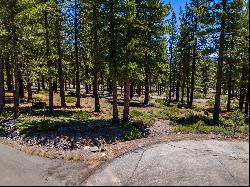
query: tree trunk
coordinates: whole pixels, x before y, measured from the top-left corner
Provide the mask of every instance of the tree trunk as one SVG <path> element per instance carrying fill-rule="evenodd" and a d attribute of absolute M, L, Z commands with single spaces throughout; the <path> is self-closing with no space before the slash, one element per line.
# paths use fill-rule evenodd
<path fill-rule="evenodd" d="M 181 85 L 181 103 L 184 103 L 184 99 L 185 89 L 185 81 L 183 81 Z"/>
<path fill-rule="evenodd" d="M 7 76 L 7 91 L 9 92 L 13 92 L 13 83 L 12 85 L 13 81 L 13 74 L 11 72 L 11 64 L 10 66 L 9 60 L 7 57 L 5 60 L 6 78 Z"/>
<path fill-rule="evenodd" d="M 224 49 L 225 37 L 225 15 L 222 15 L 221 20 L 221 30 L 219 42 L 220 43 L 219 50 L 219 55 L 217 69 L 216 81 L 217 79 L 216 86 L 215 102 L 214 109 L 213 118 L 216 122 L 217 121 L 219 120 L 220 110 L 220 101 L 221 91 L 221 87 L 223 72 Z M 223 12 L 226 12 L 227 0 L 222 0 L 223 8 Z"/>
<path fill-rule="evenodd" d="M 60 20 L 60 16 L 61 12 L 59 8 L 58 12 L 59 14 L 56 21 L 56 31 L 57 43 L 56 41 L 57 49 L 58 59 L 57 65 L 58 75 L 60 91 L 61 107 L 66 107 L 65 96 L 66 84 L 64 82 L 64 76 L 62 66 L 62 59 L 63 59 L 62 55 L 61 40 L 61 36 L 60 32 L 62 29 L 61 21 Z M 57 4 L 60 4 L 58 3 L 60 2 L 56 1 Z"/>
<path fill-rule="evenodd" d="M 239 109 L 242 110 L 243 110 L 243 107 L 245 99 L 246 94 L 247 80 L 248 69 L 246 65 L 245 64 L 242 68 L 241 78 L 240 85 L 240 94 L 239 105 Z"/>
<path fill-rule="evenodd" d="M 145 93 L 144 104 L 147 105 L 148 105 L 149 101 L 149 74 L 148 70 L 146 70 L 145 75 L 146 73 L 145 80 Z M 145 68 L 147 69 L 149 68 Z"/>
<path fill-rule="evenodd" d="M 85 90 L 86 94 L 89 94 L 89 87 L 87 83 L 85 83 Z"/>
<path fill-rule="evenodd" d="M 123 117 L 123 121 L 126 123 L 130 122 L 129 121 L 129 110 L 130 94 L 130 81 L 128 80 L 127 79 L 124 83 L 124 104 Z"/>
<path fill-rule="evenodd" d="M 41 81 L 42 89 L 45 90 L 45 81 L 43 76 L 42 75 Z"/>
<path fill-rule="evenodd" d="M 249 95 L 250 97 L 249 92 L 250 86 L 248 81 L 247 88 L 246 100 L 245 105 L 245 114 L 249 114 Z"/>
<path fill-rule="evenodd" d="M 32 101 L 32 82 L 31 84 L 30 79 L 27 83 L 27 87 L 28 97 L 28 102 Z"/>
<path fill-rule="evenodd" d="M 196 67 L 195 69 L 196 63 L 196 50 L 197 42 L 197 38 L 193 39 L 195 40 L 193 47 L 193 51 L 192 64 L 192 68 L 191 81 L 191 85 L 190 96 L 190 100 L 188 104 L 189 108 L 191 108 L 193 104 L 193 99 L 195 87 L 195 71 Z"/>
<path fill-rule="evenodd" d="M 180 86 L 180 82 L 181 81 L 177 80 L 176 89 L 176 101 L 179 102 L 180 92 L 180 88 L 179 90 Z"/>
<path fill-rule="evenodd" d="M 95 19 L 93 21 L 93 28 L 96 28 L 93 31 L 93 54 L 93 65 L 94 63 L 93 72 L 94 76 L 93 85 L 93 93 L 95 100 L 95 112 L 100 112 L 100 105 L 98 91 L 98 77 L 100 65 L 100 61 L 98 61 L 98 40 L 97 25 L 97 21 L 95 16 Z M 97 8 L 98 8 L 96 3 L 94 3 L 93 10 L 93 14 L 96 15 L 97 15 Z"/>
<path fill-rule="evenodd" d="M 38 86 L 37 91 L 41 91 L 40 81 L 38 77 L 37 82 L 37 88 Z"/>
<path fill-rule="evenodd" d="M 228 85 L 228 95 L 227 106 L 227 110 L 228 112 L 231 111 L 231 105 L 232 91 L 232 80 L 231 76 L 232 70 L 232 65 L 230 60 L 229 63 L 229 70 Z"/>
<path fill-rule="evenodd" d="M 50 111 L 53 110 L 54 106 L 53 105 L 53 91 L 52 76 L 51 78 L 52 71 L 51 66 L 52 68 L 52 62 L 49 58 L 50 54 L 50 48 L 49 39 L 48 22 L 48 13 L 46 9 L 44 14 L 45 18 L 45 38 L 46 52 L 47 62 L 48 70 L 48 74 L 49 78 L 48 76 L 49 92 L 49 109 Z M 48 0 L 44 0 L 45 4 L 47 1 Z"/>
<path fill-rule="evenodd" d="M 53 81 L 53 90 L 56 94 L 58 90 L 57 89 L 57 81 Z"/>
<path fill-rule="evenodd" d="M 67 81 L 65 79 L 64 84 L 64 90 L 67 91 L 68 90 L 67 85 Z M 64 93 L 65 93 L 65 92 L 64 91 Z M 61 100 L 61 102 L 62 102 L 62 101 Z M 66 104 L 66 103 L 65 102 L 65 104 Z"/>
<path fill-rule="evenodd" d="M 18 72 L 19 70 L 18 76 L 19 74 L 19 96 L 22 100 L 24 97 L 24 85 L 22 77 L 21 71 L 19 68 Z"/>
<path fill-rule="evenodd" d="M 76 76 L 75 81 L 76 79 L 76 99 L 77 97 L 76 106 L 78 108 L 80 108 L 80 71 L 78 55 L 78 30 L 77 25 L 78 27 L 77 16 L 77 1 L 75 1 L 74 14 L 75 14 L 74 17 L 74 31 L 75 36 L 74 36 L 75 41 L 74 45 L 75 43 L 75 62 Z"/>
<path fill-rule="evenodd" d="M 1 114 L 4 110 L 5 104 L 5 95 L 4 80 L 4 61 L 2 57 L 0 57 L 0 112 Z"/>
<path fill-rule="evenodd" d="M 109 78 L 108 81 L 108 90 L 110 96 L 112 93 L 112 82 Z"/>
<path fill-rule="evenodd" d="M 14 97 L 14 119 L 17 119 L 19 115 L 19 105 L 20 101 L 19 96 L 19 73 L 20 73 L 19 69 L 18 64 L 15 60 L 14 58 L 16 57 L 13 57 L 12 62 L 13 60 L 14 68 L 14 74 L 15 82 Z"/>
<path fill-rule="evenodd" d="M 116 124 L 117 123 L 119 122 L 118 105 L 117 102 L 117 83 L 115 79 L 113 79 L 112 84 L 113 100 L 113 117 L 112 122 Z"/>
<path fill-rule="evenodd" d="M 95 69 L 97 68 L 95 66 L 94 68 L 94 73 L 93 88 L 93 95 L 95 99 L 95 112 L 100 112 L 100 104 L 99 100 L 98 87 L 98 74 Z"/>

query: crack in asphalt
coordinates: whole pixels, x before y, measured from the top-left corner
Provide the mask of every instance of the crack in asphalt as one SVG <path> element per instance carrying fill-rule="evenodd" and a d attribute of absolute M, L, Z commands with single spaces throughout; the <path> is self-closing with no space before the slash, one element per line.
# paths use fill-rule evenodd
<path fill-rule="evenodd" d="M 235 177 L 228 169 L 229 168 L 225 168 L 227 167 L 221 162 L 222 161 L 216 158 L 216 160 L 220 163 L 223 168 L 233 179 L 237 184 L 237 185 L 242 186 Z"/>
<path fill-rule="evenodd" d="M 237 185 L 242 186 L 237 180 L 235 177 L 226 167 L 219 159 L 215 157 L 216 160 L 220 163 L 223 168 L 233 179 L 237 184 Z M 238 159 L 239 161 L 239 159 L 247 162 L 249 160 L 247 159 L 242 158 L 229 155 L 225 154 L 227 153 L 221 152 L 217 152 L 220 154 L 222 154 L 222 156 L 226 156 L 230 158 L 230 157 L 236 159 Z M 191 149 L 183 147 L 173 145 L 169 143 L 166 145 L 168 145 L 172 147 L 186 150 L 192 151 L 196 152 L 194 151 L 198 151 L 198 149 Z M 200 150 L 199 151 L 203 153 L 210 152 L 208 153 L 212 153 L 213 151 L 208 149 L 204 151 Z M 205 147 L 207 147 L 207 145 L 203 144 L 201 144 Z M 233 153 L 235 153 L 234 151 Z"/>
<path fill-rule="evenodd" d="M 140 157 L 137 162 L 135 167 L 131 175 L 128 179 L 128 182 L 124 185 L 127 186 L 128 186 L 129 183 L 134 176 L 135 172 L 137 169 L 139 165 L 139 164 L 141 161 L 145 152 L 150 149 L 143 149 L 142 153 L 141 153 Z"/>

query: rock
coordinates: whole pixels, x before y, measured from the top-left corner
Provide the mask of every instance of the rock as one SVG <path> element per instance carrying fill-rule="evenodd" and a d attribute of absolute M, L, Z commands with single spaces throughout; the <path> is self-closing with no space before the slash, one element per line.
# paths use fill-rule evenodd
<path fill-rule="evenodd" d="M 85 146 L 84 145 L 83 150 L 90 150 L 90 146 Z"/>
<path fill-rule="evenodd" d="M 101 150 L 96 146 L 92 146 L 94 147 L 90 147 L 90 151 L 93 152 L 97 152 Z"/>

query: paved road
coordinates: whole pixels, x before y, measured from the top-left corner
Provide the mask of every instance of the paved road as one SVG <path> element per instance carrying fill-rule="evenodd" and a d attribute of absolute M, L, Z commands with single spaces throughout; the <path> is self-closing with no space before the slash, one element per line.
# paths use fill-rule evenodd
<path fill-rule="evenodd" d="M 35 156 L 30 156 L 24 153 L 14 149 L 8 146 L 0 144 L 0 186 L 18 186 L 31 186 L 35 185 L 39 186 L 62 185 L 79 185 L 82 181 L 82 176 L 86 176 L 87 168 L 79 163 L 74 163 L 69 161 L 57 160 L 52 160 Z"/>
<path fill-rule="evenodd" d="M 245 142 L 231 142 L 210 140 L 208 141 L 189 141 L 185 141 L 165 143 L 155 145 L 143 148 L 120 157 L 98 170 L 83 184 L 82 181 L 88 172 L 87 168 L 78 163 L 60 160 L 51 160 L 39 157 L 26 155 L 26 154 L 4 145 L 0 145 L 0 186 L 3 185 L 249 185 L 249 143 Z"/>
<path fill-rule="evenodd" d="M 84 185 L 167 185 L 220 185 L 245 185 L 249 185 L 249 143 L 245 142 L 232 142 L 211 140 L 201 141 L 193 141 L 185 141 L 165 143 L 159 144 L 141 149 L 130 153 L 120 157 L 105 166 L 101 169 L 97 171 L 90 177 L 88 179 Z"/>

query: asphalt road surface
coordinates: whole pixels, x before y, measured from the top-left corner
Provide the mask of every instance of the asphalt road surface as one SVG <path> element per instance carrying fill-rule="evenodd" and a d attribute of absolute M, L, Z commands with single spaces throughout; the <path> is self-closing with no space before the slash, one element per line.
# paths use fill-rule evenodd
<path fill-rule="evenodd" d="M 236 142 L 209 140 L 203 141 L 193 141 L 183 141 L 157 144 L 152 146 L 142 148 L 117 158 L 111 162 L 105 164 L 93 174 L 85 181 L 83 180 L 88 171 L 81 163 L 59 160 L 52 160 L 35 156 L 31 156 L 4 145 L 0 145 L 0 186 L 3 185 L 190 185 L 249 185 L 249 142 Z"/>
<path fill-rule="evenodd" d="M 157 185 L 178 185 L 190 186 L 194 185 L 199 186 L 217 185 L 236 186 L 243 185 L 249 186 L 249 143 L 245 142 L 234 142 L 210 140 L 204 141 L 189 141 L 185 141 L 165 143 L 155 145 L 137 150 L 116 159 L 99 170 L 86 181 L 85 185 Z"/>
<path fill-rule="evenodd" d="M 57 185 L 61 186 L 68 185 L 78 185 L 82 183 L 82 176 L 85 176 L 88 171 L 87 168 L 80 163 L 67 161 L 63 160 L 52 160 L 40 157 L 28 155 L 20 151 L 14 149 L 8 146 L 0 144 L 0 186 L 34 186 L 32 185 L 40 186 L 44 186 Z"/>

